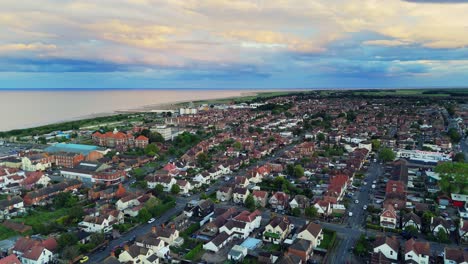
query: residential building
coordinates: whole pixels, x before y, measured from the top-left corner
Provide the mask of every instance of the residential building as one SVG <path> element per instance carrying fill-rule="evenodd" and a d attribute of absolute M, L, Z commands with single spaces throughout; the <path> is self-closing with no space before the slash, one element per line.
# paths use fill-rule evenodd
<path fill-rule="evenodd" d="M 411 240 L 406 241 L 404 250 L 405 258 L 404 256 L 406 264 L 407 263 L 424 264 L 429 264 L 429 258 L 431 253 L 430 248 L 430 244 L 427 242 L 422 242 L 416 241 L 413 239 L 409 239 Z"/>

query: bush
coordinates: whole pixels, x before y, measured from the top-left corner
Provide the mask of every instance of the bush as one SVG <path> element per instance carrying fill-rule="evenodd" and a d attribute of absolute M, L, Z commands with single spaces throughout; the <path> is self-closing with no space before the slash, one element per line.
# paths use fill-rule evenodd
<path fill-rule="evenodd" d="M 184 258 L 188 260 L 192 260 L 193 261 L 199 254 L 203 249 L 203 244 L 200 243 L 194 248 L 187 253 Z"/>
<path fill-rule="evenodd" d="M 191 235 L 200 228 L 200 224 L 197 222 L 192 224 L 179 235 L 182 237 L 187 237 Z"/>

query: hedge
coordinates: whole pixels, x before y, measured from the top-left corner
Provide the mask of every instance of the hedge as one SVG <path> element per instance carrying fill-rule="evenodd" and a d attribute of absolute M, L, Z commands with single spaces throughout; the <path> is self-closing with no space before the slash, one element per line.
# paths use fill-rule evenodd
<path fill-rule="evenodd" d="M 190 260 L 194 260 L 194 259 L 203 249 L 203 244 L 201 243 L 196 246 L 196 247 L 191 250 L 185 255 L 185 259 Z"/>

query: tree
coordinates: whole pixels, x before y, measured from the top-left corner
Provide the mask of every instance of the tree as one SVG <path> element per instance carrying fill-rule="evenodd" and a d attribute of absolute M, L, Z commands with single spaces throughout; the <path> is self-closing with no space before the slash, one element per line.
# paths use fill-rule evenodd
<path fill-rule="evenodd" d="M 448 241 L 449 241 L 449 237 L 447 233 L 444 229 L 439 229 L 439 230 L 436 234 L 436 238 L 439 242 L 444 243 Z"/>
<path fill-rule="evenodd" d="M 294 168 L 294 175 L 296 178 L 300 178 L 304 176 L 304 170 L 302 166 L 298 164 L 299 165 L 295 165 Z"/>
<path fill-rule="evenodd" d="M 385 162 L 387 162 L 395 160 L 396 156 L 396 155 L 392 149 L 388 148 L 383 148 L 379 153 L 379 159 Z"/>
<path fill-rule="evenodd" d="M 157 184 L 155 187 L 155 192 L 159 194 L 163 193 L 164 191 L 164 186 L 161 184 Z"/>
<path fill-rule="evenodd" d="M 165 141 L 164 137 L 159 133 L 157 132 L 153 132 L 148 136 L 150 137 L 148 137 L 151 143 L 160 142 L 165 142 Z"/>
<path fill-rule="evenodd" d="M 323 133 L 319 133 L 317 136 L 317 140 L 321 142 L 325 141 L 325 135 Z"/>
<path fill-rule="evenodd" d="M 237 150 L 238 151 L 242 150 L 242 143 L 238 141 L 237 141 L 233 144 L 233 148 Z"/>
<path fill-rule="evenodd" d="M 43 145 L 47 144 L 47 142 L 46 138 L 42 137 L 39 137 L 37 140 L 39 144 L 43 144 Z"/>
<path fill-rule="evenodd" d="M 245 207 L 249 209 L 251 211 L 255 210 L 256 206 L 254 198 L 252 194 L 249 194 L 246 198 L 245 203 Z"/>
<path fill-rule="evenodd" d="M 372 139 L 374 140 L 371 140 L 372 146 L 372 150 L 376 151 L 376 150 L 380 149 L 381 145 L 381 144 L 380 140 L 376 139 Z"/>
<path fill-rule="evenodd" d="M 138 211 L 138 215 L 137 217 L 140 222 L 143 223 L 147 222 L 152 216 L 150 212 L 149 212 L 147 208 L 141 208 L 139 212 Z"/>
<path fill-rule="evenodd" d="M 313 206 L 306 208 L 305 211 L 305 215 L 310 218 L 313 218 L 317 217 L 318 213 L 316 208 Z"/>
<path fill-rule="evenodd" d="M 150 156 L 154 156 L 159 152 L 159 148 L 154 144 L 149 144 L 145 147 L 145 151 L 144 149 L 146 155 Z"/>
<path fill-rule="evenodd" d="M 410 236 L 412 237 L 416 236 L 419 232 L 417 228 L 414 226 L 410 225 L 410 226 L 405 227 L 404 231 Z"/>
<path fill-rule="evenodd" d="M 103 233 L 93 233 L 90 237 L 90 243 L 94 244 L 95 246 L 99 245 L 103 243 L 105 239 L 105 237 Z"/>
<path fill-rule="evenodd" d="M 64 260 L 72 261 L 73 260 L 80 255 L 79 249 L 78 246 L 70 244 L 72 245 L 65 247 L 62 251 L 61 255 Z"/>
<path fill-rule="evenodd" d="M 61 192 L 54 197 L 53 203 L 56 208 L 73 207 L 78 201 L 77 197 L 76 197 L 69 192 Z"/>
<path fill-rule="evenodd" d="M 300 209 L 296 207 L 297 208 L 293 208 L 291 211 L 291 214 L 296 217 L 300 216 L 301 212 L 301 211 Z"/>
<path fill-rule="evenodd" d="M 465 162 L 465 157 L 464 153 L 460 152 L 462 153 L 458 153 L 454 156 L 453 161 L 456 162 Z"/>
<path fill-rule="evenodd" d="M 205 153 L 200 153 L 197 157 L 197 165 L 201 167 L 207 167 L 208 163 L 209 165 L 210 160 L 209 156 Z"/>
<path fill-rule="evenodd" d="M 458 132 L 457 129 L 453 128 L 450 128 L 447 133 L 453 143 L 457 143 L 461 140 L 461 136 Z"/>
<path fill-rule="evenodd" d="M 73 233 L 72 233 L 66 232 L 68 233 L 63 233 L 57 240 L 57 242 L 59 250 L 61 250 L 67 247 L 68 246 L 76 244 L 78 241 L 78 240 L 77 236 Z"/>
<path fill-rule="evenodd" d="M 179 185 L 175 184 L 173 184 L 171 188 L 171 193 L 175 195 L 178 194 L 179 194 L 180 190 L 180 189 Z"/>
<path fill-rule="evenodd" d="M 286 168 L 285 169 L 286 174 L 289 176 L 293 176 L 294 174 L 294 165 L 292 164 L 287 164 Z"/>
<path fill-rule="evenodd" d="M 441 190 L 447 193 L 453 193 L 468 194 L 468 163 L 458 162 L 445 162 L 440 164 L 435 167 L 435 172 L 439 173 L 441 177 L 439 184 Z"/>

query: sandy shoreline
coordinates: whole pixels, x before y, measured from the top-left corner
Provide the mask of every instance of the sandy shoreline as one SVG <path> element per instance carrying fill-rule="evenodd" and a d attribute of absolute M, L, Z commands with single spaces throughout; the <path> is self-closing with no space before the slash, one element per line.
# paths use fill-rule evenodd
<path fill-rule="evenodd" d="M 152 110 L 167 110 L 171 109 L 173 110 L 178 109 L 181 104 L 186 104 L 192 102 L 208 102 L 212 101 L 223 100 L 236 99 L 249 96 L 253 96 L 257 95 L 261 93 L 290 91 L 293 92 L 297 90 L 256 90 L 254 91 L 241 91 L 239 95 L 226 94 L 226 96 L 220 96 L 212 97 L 208 96 L 205 98 L 202 97 L 191 100 L 190 99 L 184 100 L 173 100 L 162 103 L 149 104 L 145 104 L 140 106 L 133 107 L 126 109 L 118 109 L 100 112 L 96 112 L 88 114 L 63 119 L 59 119 L 49 122 L 31 122 L 22 126 L 17 126 L 16 128 L 12 128 L 0 129 L 0 132 L 5 132 L 13 130 L 19 130 L 32 128 L 50 125 L 76 121 L 116 115 L 121 114 L 128 114 L 142 112 L 149 112 Z"/>

